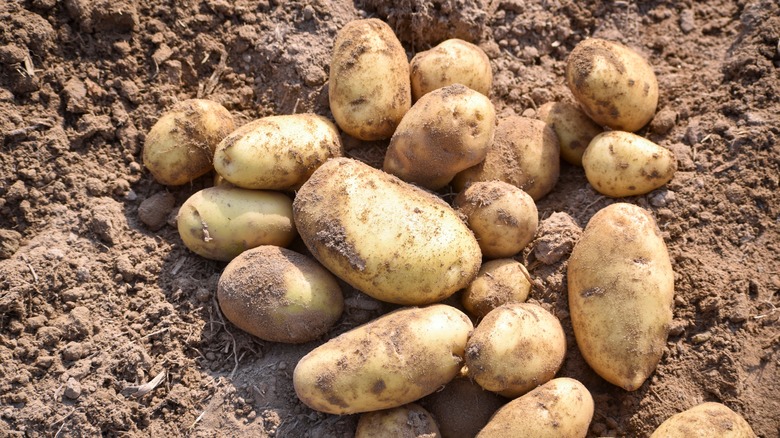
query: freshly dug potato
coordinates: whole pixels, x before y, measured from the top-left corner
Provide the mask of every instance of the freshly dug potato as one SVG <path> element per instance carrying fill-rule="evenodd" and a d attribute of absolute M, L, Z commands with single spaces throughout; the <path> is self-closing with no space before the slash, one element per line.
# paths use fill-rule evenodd
<path fill-rule="evenodd" d="M 461 377 L 453 380 L 441 390 L 433 393 L 420 401 L 423 406 L 427 408 L 436 420 L 443 438 L 453 438 L 474 437 L 496 411 L 504 404 L 507 400 L 491 392 L 485 390 L 467 377 Z"/>
<path fill-rule="evenodd" d="M 231 261 L 220 276 L 217 294 L 219 305 L 226 318 L 239 328 L 263 340 L 288 343 L 302 343 L 314 340 L 325 334 L 338 320 L 344 308 L 343 295 L 336 278 L 314 260 L 290 250 L 274 246 L 260 246 L 243 252 Z"/>
<path fill-rule="evenodd" d="M 385 410 L 364 413 L 360 417 L 354 438 L 383 438 L 387 437 L 410 438 L 438 438 L 442 437 L 434 419 L 428 411 L 416 404 L 412 403 L 406 405 Z"/>
<path fill-rule="evenodd" d="M 157 182 L 167 185 L 182 185 L 213 170 L 213 156 L 217 144 L 235 128 L 231 114 L 219 103 L 201 99 L 190 99 L 178 103 L 162 116 L 147 134 L 143 150 L 143 162 Z"/>
<path fill-rule="evenodd" d="M 540 306 L 528 303 L 512 303 L 503 305 L 489 312 L 475 329 L 467 344 L 466 351 L 466 365 L 468 369 L 468 375 L 484 388 L 510 398 L 516 397 L 552 379 L 562 364 L 566 350 L 565 332 L 557 318 Z"/>
<path fill-rule="evenodd" d="M 462 303 L 465 309 L 472 315 L 478 318 L 482 318 L 494 309 L 504 304 L 525 302 L 531 290 L 530 276 L 524 266 L 519 262 L 510 258 L 493 260 L 483 263 L 475 279 L 464 291 L 462 295 Z"/>
<path fill-rule="evenodd" d="M 492 72 L 489 60 L 484 51 L 477 46 L 464 40 L 455 38 L 446 40 L 429 50 L 417 53 L 410 62 L 411 74 L 411 87 L 413 100 L 416 101 L 427 93 L 439 88 L 458 83 L 463 85 L 488 97 L 492 86 Z"/>
<path fill-rule="evenodd" d="M 593 138 L 604 130 L 592 120 L 576 105 L 566 102 L 549 102 L 542 105 L 537 112 L 537 117 L 544 121 L 554 129 L 559 141 L 561 158 L 573 165 L 582 167 L 582 155 Z"/>
<path fill-rule="evenodd" d="M 478 433 L 477 438 L 513 438 L 517 437 L 554 438 L 581 438 L 586 437 L 594 411 L 594 403 L 591 395 L 585 386 L 576 380 L 564 377 L 554 379 L 526 394 L 510 402 L 496 412 L 485 427 Z"/>
<path fill-rule="evenodd" d="M 284 194 L 267 191 L 257 191 L 225 186 L 218 186 L 205 189 L 195 193 L 181 206 L 177 218 L 178 231 L 184 244 L 192 251 L 206 258 L 228 262 L 245 250 L 262 245 L 288 246 L 297 235 L 293 220 L 291 199 Z"/>
<path fill-rule="evenodd" d="M 592 140 L 583 156 L 582 161 L 586 176 L 591 185 L 602 194 L 613 197 L 621 197 L 645 194 L 664 185 L 672 179 L 677 169 L 677 162 L 674 153 L 640 136 L 628 132 L 618 131 L 609 131 L 598 135 Z"/>
<path fill-rule="evenodd" d="M 377 140 L 391 137 L 404 115 L 411 108 L 411 93 L 409 65 L 405 51 L 390 27 L 379 19 L 364 19 L 350 22 L 341 29 L 336 37 L 330 66 L 329 95 L 330 108 L 339 127 L 348 134 L 362 140 Z"/>
<path fill-rule="evenodd" d="M 753 438 L 757 436 L 743 417 L 722 404 L 713 402 L 708 402 L 696 406 L 672 416 L 663 422 L 652 434 L 650 438 L 709 438 L 713 437 L 724 438 Z"/>
<path fill-rule="evenodd" d="M 415 401 L 433 392 L 454 378 L 460 370 L 467 338 L 473 327 L 467 316 L 451 306 L 438 304 L 423 308 L 404 308 L 390 313 L 341 335 L 314 349 L 300 360 L 293 373 L 294 388 L 300 400 L 313 409 L 332 414 L 349 414 L 393 408 Z"/>
<path fill-rule="evenodd" d="M 383 170 L 397 176 L 403 180 L 434 190 L 445 187 L 458 172 L 475 165 L 484 159 L 495 132 L 495 110 L 489 99 L 483 95 L 460 84 L 454 84 L 432 91 L 421 98 L 411 109 L 403 119 L 394 134 L 386 153 Z"/>
<path fill-rule="evenodd" d="M 516 186 L 524 191 L 537 201 L 550 192 L 557 182 L 560 170 L 560 148 L 556 134 L 544 121 L 516 116 L 512 116 L 499 120 L 493 143 L 488 149 L 484 161 L 459 173 L 453 180 L 453 186 L 460 192 L 470 183 L 481 181 L 500 180 Z"/>
<path fill-rule="evenodd" d="M 377 299 L 397 304 L 418 305 L 438 302 L 467 286 L 477 274 L 482 258 L 476 239 L 454 210 L 438 197 L 360 162 L 345 158 L 337 158 L 328 161 L 316 171 L 298 192 L 293 205 L 295 222 L 304 242 L 314 256 L 333 273 L 354 287 Z"/>
<path fill-rule="evenodd" d="M 588 364 L 604 379 L 628 391 L 637 390 L 654 370 L 661 358 L 672 319 L 674 284 L 673 271 L 667 250 L 658 228 L 650 213 L 639 207 L 624 203 L 615 203 L 601 210 L 592 217 L 574 248 L 568 263 L 568 293 L 571 319 L 578 346 Z"/>
<path fill-rule="evenodd" d="M 566 68 L 566 81 L 575 98 L 581 105 L 586 114 L 596 122 L 616 130 L 633 132 L 639 130 L 652 119 L 657 107 L 659 90 L 656 76 L 650 64 L 639 54 L 626 46 L 617 43 L 595 38 L 591 38 L 579 42 L 569 56 Z"/>
<path fill-rule="evenodd" d="M 486 181 L 472 183 L 456 197 L 453 204 L 456 209 L 466 217 L 469 228 L 474 232 L 484 257 L 491 259 L 509 257 L 513 256 L 523 250 L 534 237 L 538 226 L 538 212 L 533 199 L 527 193 L 513 185 L 500 181 Z"/>
<path fill-rule="evenodd" d="M 231 133 L 218 144 L 214 157 L 214 166 L 217 172 L 229 182 L 239 187 L 251 189 L 282 190 L 297 189 L 327 159 L 344 155 L 339 134 L 334 124 L 325 118 L 314 114 L 294 114 L 265 117 L 246 124 Z"/>

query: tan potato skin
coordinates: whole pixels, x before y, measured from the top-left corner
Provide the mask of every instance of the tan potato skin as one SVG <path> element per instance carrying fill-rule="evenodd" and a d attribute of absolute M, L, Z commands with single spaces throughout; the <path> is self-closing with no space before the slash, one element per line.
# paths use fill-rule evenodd
<path fill-rule="evenodd" d="M 330 108 L 339 127 L 351 136 L 363 140 L 377 140 L 390 138 L 404 115 L 411 108 L 411 92 L 409 64 L 404 49 L 390 27 L 379 19 L 352 20 L 340 30 L 335 40 L 330 68 L 329 91 Z"/>
<path fill-rule="evenodd" d="M 554 129 L 559 141 L 561 158 L 571 164 L 582 167 L 582 156 L 592 139 L 603 131 L 601 127 L 591 120 L 577 105 L 566 102 L 549 102 L 544 104 L 538 109 L 537 118 L 544 121 Z"/>
<path fill-rule="evenodd" d="M 568 291 L 571 319 L 578 346 L 588 364 L 604 379 L 628 391 L 637 390 L 654 370 L 661 358 L 672 318 L 674 275 L 667 250 L 655 221 L 647 211 L 631 204 L 617 203 L 600 210 L 591 219 L 573 250 L 568 266 Z"/>
<path fill-rule="evenodd" d="M 519 261 L 509 258 L 488 261 L 483 263 L 475 279 L 464 291 L 462 295 L 462 303 L 465 309 L 472 315 L 478 318 L 482 318 L 492 310 L 504 304 L 525 302 L 531 290 L 530 276 L 525 267 Z"/>
<path fill-rule="evenodd" d="M 711 402 L 706 402 L 674 415 L 663 422 L 653 433 L 650 438 L 753 438 L 757 436 L 743 417 L 722 404 Z"/>
<path fill-rule="evenodd" d="M 415 403 L 386 410 L 363 413 L 358 421 L 355 438 L 383 438 L 387 437 L 410 438 L 441 438 L 441 434 L 434 419 L 428 411 Z"/>
<path fill-rule="evenodd" d="M 349 414 L 393 408 L 419 399 L 435 391 L 455 377 L 460 370 L 467 338 L 473 327 L 467 316 L 453 307 L 438 304 L 422 308 L 405 308 L 395 311 L 337 337 L 314 349 L 299 361 L 293 373 L 293 385 L 300 400 L 313 409 L 332 414 Z"/>
<path fill-rule="evenodd" d="M 411 76 L 411 87 L 413 100 L 416 101 L 429 92 L 442 87 L 458 83 L 489 97 L 492 84 L 492 72 L 489 59 L 482 49 L 471 43 L 455 38 L 446 40 L 429 50 L 417 53 L 410 62 Z"/>
<path fill-rule="evenodd" d="M 339 277 L 354 287 L 377 299 L 397 304 L 420 305 L 441 301 L 469 284 L 476 275 L 482 260 L 478 244 L 472 233 L 450 206 L 436 196 L 358 161 L 345 158 L 336 158 L 328 161 L 316 171 L 298 192 L 293 205 L 295 222 L 303 241 L 317 260 Z"/>

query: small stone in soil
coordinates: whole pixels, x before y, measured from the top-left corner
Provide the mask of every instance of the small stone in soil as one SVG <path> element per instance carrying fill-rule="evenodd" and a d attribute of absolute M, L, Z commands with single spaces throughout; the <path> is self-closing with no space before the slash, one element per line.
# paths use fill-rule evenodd
<path fill-rule="evenodd" d="M 80 396 L 82 391 L 80 383 L 76 380 L 70 377 L 65 384 L 65 388 L 64 395 L 68 398 L 74 400 L 78 399 Z"/>

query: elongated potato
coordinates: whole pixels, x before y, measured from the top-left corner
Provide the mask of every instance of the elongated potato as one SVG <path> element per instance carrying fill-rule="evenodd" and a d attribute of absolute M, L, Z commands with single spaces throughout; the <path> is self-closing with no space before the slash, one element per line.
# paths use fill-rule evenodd
<path fill-rule="evenodd" d="M 482 318 L 494 309 L 504 304 L 525 302 L 531 290 L 530 276 L 525 267 L 519 261 L 509 258 L 488 261 L 482 264 L 477 276 L 462 294 L 462 303 L 465 309 L 472 315 L 478 318 Z"/>
<path fill-rule="evenodd" d="M 578 346 L 588 364 L 604 379 L 629 391 L 637 390 L 654 370 L 661 358 L 672 319 L 674 276 L 668 253 L 660 232 L 652 216 L 642 208 L 627 203 L 617 203 L 600 210 L 591 219 L 573 250 L 568 266 L 568 291 L 571 319 Z"/>
<path fill-rule="evenodd" d="M 382 438 L 386 437 L 409 438 L 442 438 L 436 422 L 429 412 L 417 404 L 411 403 L 406 405 L 390 409 L 365 413 L 360 416 L 354 438 Z"/>
<path fill-rule="evenodd" d="M 492 86 L 492 72 L 489 59 L 483 50 L 477 46 L 461 39 L 453 38 L 444 41 L 429 50 L 417 53 L 410 62 L 411 76 L 411 87 L 413 100 L 416 101 L 429 92 L 450 85 L 459 83 L 488 97 Z"/>
<path fill-rule="evenodd" d="M 481 263 L 479 246 L 472 233 L 450 206 L 437 197 L 372 167 L 352 159 L 339 158 L 330 160 L 320 167 L 300 189 L 293 204 L 295 222 L 304 242 L 314 256 L 333 273 L 351 285 L 377 299 L 397 304 L 418 305 L 441 301 L 469 284 L 476 275 Z"/>
<path fill-rule="evenodd" d="M 559 141 L 561 158 L 573 165 L 582 167 L 582 156 L 592 139 L 603 131 L 602 127 L 593 122 L 577 105 L 566 102 L 549 102 L 542 105 L 537 112 L 537 117 L 544 121 L 554 129 Z"/>
<path fill-rule="evenodd" d="M 417 400 L 431 393 L 454 378 L 460 370 L 467 338 L 473 327 L 467 316 L 453 307 L 438 304 L 423 308 L 405 308 L 391 313 L 341 335 L 314 349 L 299 361 L 293 373 L 294 388 L 300 400 L 313 409 L 332 414 L 350 414 L 392 408 Z"/>
<path fill-rule="evenodd" d="M 720 403 L 708 402 L 696 406 L 672 416 L 663 422 L 652 434 L 650 438 L 709 438 L 713 437 L 724 438 L 752 438 L 757 437 L 750 426 L 742 416 Z"/>

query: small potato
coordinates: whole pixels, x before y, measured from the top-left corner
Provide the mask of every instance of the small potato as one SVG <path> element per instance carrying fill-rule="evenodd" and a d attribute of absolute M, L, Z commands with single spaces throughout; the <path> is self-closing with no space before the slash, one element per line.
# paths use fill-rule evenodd
<path fill-rule="evenodd" d="M 362 140 L 378 140 L 391 137 L 404 115 L 411 108 L 411 91 L 409 65 L 405 51 L 390 27 L 379 19 L 364 19 L 349 22 L 339 32 L 335 40 L 330 68 L 329 89 L 329 100 L 331 110 L 338 126 L 349 135 Z"/>
<path fill-rule="evenodd" d="M 564 377 L 554 379 L 526 394 L 510 402 L 496 412 L 485 427 L 478 433 L 477 438 L 509 438 L 524 437 L 547 438 L 584 438 L 587 434 L 594 411 L 594 401 L 586 387 L 576 380 Z"/>
<path fill-rule="evenodd" d="M 195 193 L 181 206 L 177 219 L 178 230 L 184 244 L 192 251 L 206 258 L 228 262 L 245 250 L 262 245 L 288 246 L 297 235 L 293 220 L 291 199 L 282 193 L 250 190 L 226 186 L 218 186 L 205 189 Z"/>
<path fill-rule="evenodd" d="M 583 156 L 583 167 L 588 181 L 599 192 L 610 197 L 621 197 L 645 194 L 666 184 L 673 178 L 677 168 L 677 162 L 674 153 L 642 137 L 628 132 L 618 131 L 609 131 L 596 136 L 591 142 Z"/>
<path fill-rule="evenodd" d="M 462 295 L 462 303 L 465 309 L 472 315 L 478 318 L 482 318 L 494 309 L 504 304 L 525 302 L 531 290 L 530 276 L 525 267 L 519 262 L 513 259 L 498 259 L 483 263 L 475 279 L 464 291 Z"/>
<path fill-rule="evenodd" d="M 471 43 L 456 38 L 444 41 L 432 49 L 417 53 L 410 62 L 411 74 L 411 87 L 413 100 L 417 101 L 425 94 L 439 88 L 458 83 L 463 85 L 488 97 L 492 86 L 492 72 L 489 59 L 483 50 Z"/>
<path fill-rule="evenodd" d="M 326 118 L 313 114 L 294 114 L 266 117 L 253 121 L 235 130 L 219 143 L 215 152 L 214 165 L 217 172 L 229 182 L 239 187 L 251 189 L 280 190 L 291 190 L 299 188 L 318 167 L 328 159 L 344 155 L 339 134 L 335 125 Z"/>
<path fill-rule="evenodd" d="M 523 250 L 534 237 L 538 226 L 538 212 L 533 199 L 527 193 L 513 185 L 500 181 L 485 181 L 471 184 L 455 198 L 453 206 L 467 218 L 468 227 L 474 232 L 484 257 L 490 259 L 511 257 Z"/>
<path fill-rule="evenodd" d="M 548 102 L 541 106 L 537 113 L 537 117 L 544 121 L 554 129 L 559 141 L 561 158 L 573 165 L 582 167 L 582 156 L 592 139 L 604 130 L 594 122 L 576 105 L 566 102 Z"/>
<path fill-rule="evenodd" d="M 349 414 L 393 408 L 415 401 L 435 391 L 455 377 L 461 368 L 467 339 L 473 327 L 467 316 L 451 306 L 438 304 L 422 308 L 405 308 L 392 312 L 343 334 L 314 349 L 299 361 L 293 373 L 293 385 L 300 400 L 312 409 L 333 414 Z"/>
<path fill-rule="evenodd" d="M 421 98 L 411 109 L 403 119 L 394 134 L 386 153 L 383 170 L 397 176 L 407 182 L 414 183 L 432 190 L 437 190 L 447 185 L 457 173 L 479 163 L 485 158 L 488 148 L 493 140 L 495 129 L 495 110 L 489 99 L 483 95 L 460 84 L 454 84 L 432 91 Z"/>
<path fill-rule="evenodd" d="M 650 438 L 709 438 L 713 437 L 724 438 L 753 438 L 757 436 L 743 417 L 722 404 L 713 402 L 708 402 L 696 406 L 672 416 L 663 422 L 654 432 Z"/>
<path fill-rule="evenodd" d="M 586 114 L 597 123 L 608 126 L 615 130 L 634 132 L 640 129 L 652 119 L 657 107 L 659 91 L 656 76 L 650 64 L 639 54 L 626 46 L 617 43 L 595 38 L 591 38 L 578 43 L 569 56 L 566 68 L 566 81 L 575 98 L 581 105 Z"/>
<path fill-rule="evenodd" d="M 435 421 L 429 412 L 417 404 L 411 403 L 406 405 L 390 409 L 365 413 L 361 415 L 357 425 L 355 438 L 383 438 L 387 437 L 410 438 L 442 438 Z"/>
<path fill-rule="evenodd" d="M 343 295 L 336 278 L 314 260 L 290 250 L 274 246 L 260 246 L 243 252 L 231 261 L 220 276 L 217 294 L 219 305 L 226 318 L 239 328 L 261 339 L 274 342 L 301 343 L 312 341 L 324 335 L 338 320 L 344 308 Z"/>
<path fill-rule="evenodd" d="M 212 101 L 200 99 L 190 99 L 178 103 L 170 110 L 162 115 L 146 136 L 143 152 L 143 162 L 157 182 L 167 185 L 182 185 L 213 170 L 213 156 L 217 144 L 235 128 L 231 114 L 221 105 Z"/>
<path fill-rule="evenodd" d="M 423 406 L 427 408 L 436 420 L 443 438 L 451 438 L 474 437 L 487 423 L 490 418 L 507 400 L 489 391 L 485 390 L 467 377 L 454 379 L 441 390 L 435 392 L 420 401 Z"/>
<path fill-rule="evenodd" d="M 674 290 L 674 275 L 668 253 L 659 229 L 650 213 L 632 204 L 615 203 L 597 212 L 590 220 L 573 250 L 568 263 L 568 292 L 571 321 L 578 346 L 588 364 L 604 379 L 628 391 L 637 390 L 658 365 L 665 347 L 671 321 Z"/>
<path fill-rule="evenodd" d="M 563 329 L 557 318 L 540 306 L 528 303 L 513 303 L 500 306 L 488 313 L 475 329 L 467 344 L 466 351 L 466 365 L 468 369 L 468 375 L 484 388 L 510 398 L 516 397 L 552 379 L 562 364 L 566 351 L 566 341 Z"/>
<path fill-rule="evenodd" d="M 500 120 L 497 127 L 494 140 L 488 151 L 484 161 L 459 173 L 452 181 L 455 190 L 462 191 L 468 184 L 480 181 L 500 180 L 516 186 L 524 191 L 537 201 L 550 192 L 557 182 L 560 170 L 560 149 L 557 136 L 551 127 L 542 121 L 518 116 L 512 116 Z"/>

